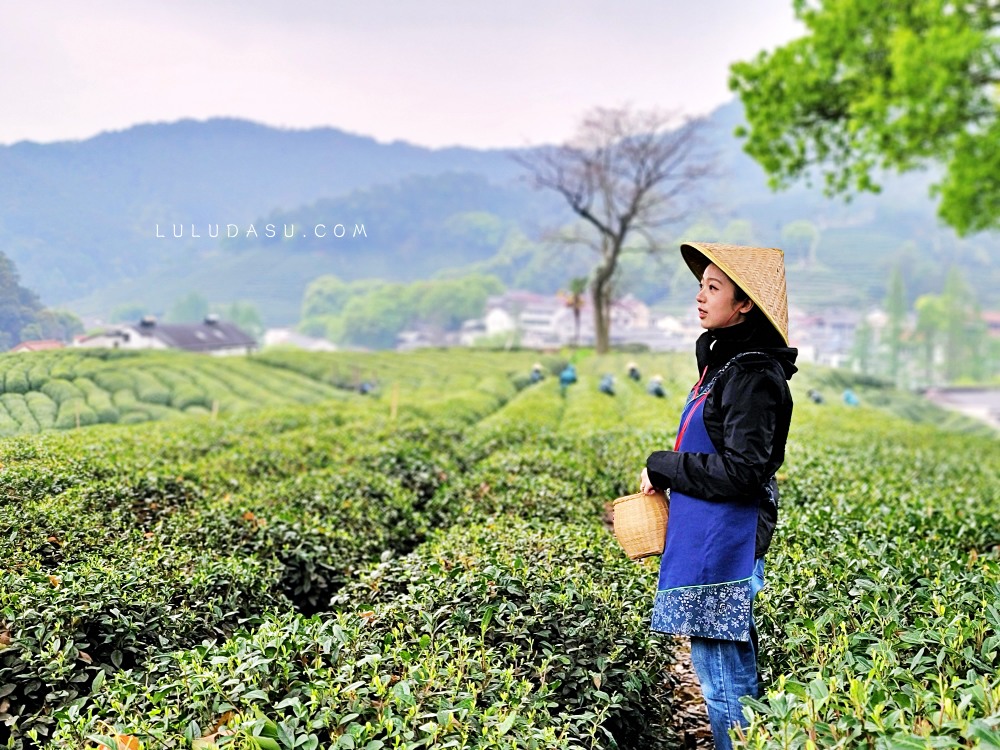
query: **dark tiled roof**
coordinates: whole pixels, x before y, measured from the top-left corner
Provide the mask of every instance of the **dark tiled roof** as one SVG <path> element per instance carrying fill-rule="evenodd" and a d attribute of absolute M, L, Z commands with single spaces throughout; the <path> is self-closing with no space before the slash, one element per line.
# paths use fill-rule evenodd
<path fill-rule="evenodd" d="M 224 349 L 256 347 L 256 341 L 233 323 L 219 321 L 190 324 L 170 324 L 138 325 L 134 329 L 144 336 L 153 336 L 171 348 L 200 352 Z"/>

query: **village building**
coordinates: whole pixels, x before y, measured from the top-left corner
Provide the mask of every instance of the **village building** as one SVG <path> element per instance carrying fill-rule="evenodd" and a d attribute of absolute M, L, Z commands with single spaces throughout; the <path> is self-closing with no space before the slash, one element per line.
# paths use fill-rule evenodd
<path fill-rule="evenodd" d="M 266 330 L 263 337 L 263 347 L 292 347 L 308 351 L 336 351 L 338 347 L 329 340 L 305 335 L 291 328 L 274 328 Z"/>
<path fill-rule="evenodd" d="M 595 335 L 593 309 L 589 297 L 585 297 L 579 311 L 579 331 L 573 309 L 563 298 L 518 290 L 514 290 L 487 299 L 484 317 L 464 321 L 458 341 L 461 345 L 470 346 L 480 339 L 492 339 L 507 335 L 516 340 L 519 346 L 527 348 L 550 348 L 577 343 L 587 346 L 595 344 Z M 611 329 L 614 342 L 619 343 L 634 337 L 660 339 L 660 334 L 653 326 L 653 318 L 647 305 L 633 296 L 629 295 L 611 305 Z"/>
<path fill-rule="evenodd" d="M 144 317 L 138 324 L 132 325 L 125 324 L 108 328 L 98 333 L 76 337 L 72 346 L 89 348 L 146 349 L 173 349 L 217 355 L 248 354 L 257 349 L 257 342 L 233 323 L 223 321 L 214 315 L 210 315 L 198 323 L 162 324 L 151 316 Z"/>
<path fill-rule="evenodd" d="M 10 349 L 8 353 L 15 353 L 41 351 L 64 348 L 63 341 L 51 340 L 35 340 L 23 341 Z"/>

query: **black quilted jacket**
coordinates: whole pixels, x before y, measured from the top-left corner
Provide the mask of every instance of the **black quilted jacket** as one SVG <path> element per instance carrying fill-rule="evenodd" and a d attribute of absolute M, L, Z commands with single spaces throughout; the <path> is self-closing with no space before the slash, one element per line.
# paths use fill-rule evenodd
<path fill-rule="evenodd" d="M 703 385 L 707 385 L 735 355 L 746 352 L 761 352 L 744 356 L 728 367 L 716 381 L 705 403 L 703 415 L 707 432 L 717 452 L 713 454 L 656 451 L 647 458 L 647 470 L 651 483 L 659 489 L 674 489 L 692 496 L 719 502 L 760 502 L 756 538 L 756 557 L 762 557 L 769 547 L 777 519 L 778 492 L 774 475 L 783 462 L 792 410 L 792 400 L 787 382 L 797 370 L 794 363 L 798 350 L 786 347 L 778 333 L 761 315 L 735 326 L 706 332 L 698 339 L 696 347 L 699 375 L 704 372 Z"/>

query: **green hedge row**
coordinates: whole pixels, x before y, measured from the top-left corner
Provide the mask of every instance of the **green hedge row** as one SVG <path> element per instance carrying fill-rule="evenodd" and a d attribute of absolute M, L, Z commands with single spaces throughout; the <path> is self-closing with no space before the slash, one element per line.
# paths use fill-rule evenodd
<path fill-rule="evenodd" d="M 337 596 L 335 613 L 306 620 L 296 616 L 268 617 L 254 630 L 240 632 L 221 644 L 162 656 L 139 669 L 121 671 L 103 684 L 88 710 L 68 710 L 62 715 L 56 741 L 76 745 L 100 730 L 135 737 L 150 747 L 189 747 L 192 740 L 236 742 L 242 737 L 260 747 L 311 748 L 465 747 L 470 748 L 675 748 L 676 739 L 662 723 L 667 716 L 664 678 L 672 651 L 648 632 L 642 610 L 652 579 L 652 569 L 633 566 L 609 542 L 608 533 L 595 524 L 550 526 L 511 520 L 488 526 L 456 528 L 408 556 L 375 566 Z"/>
<path fill-rule="evenodd" d="M 1000 495 L 1000 453 L 991 442 L 887 420 L 882 413 L 866 410 L 813 408 L 797 426 L 783 481 L 783 519 L 767 564 L 768 586 L 762 596 L 763 663 L 772 686 L 763 700 L 753 703 L 754 716 L 746 746 L 756 748 L 873 746 L 891 748 L 1000 746 Z"/>
<path fill-rule="evenodd" d="M 0 739 L 46 737 L 57 709 L 82 698 L 96 676 L 165 649 L 175 649 L 231 630 L 240 619 L 273 608 L 313 611 L 327 607 L 331 595 L 358 566 L 389 551 L 407 552 L 426 534 L 427 524 L 420 511 L 453 469 L 447 453 L 433 447 L 434 440 L 427 428 L 408 429 L 405 415 L 391 425 L 384 419 L 357 426 L 336 418 L 318 429 L 314 418 L 297 416 L 275 435 L 270 420 L 243 432 L 242 439 L 228 439 L 210 422 L 207 439 L 192 424 L 159 427 L 141 434 L 149 440 L 125 446 L 121 430 L 80 433 L 47 444 L 71 443 L 48 452 L 25 440 L 7 450 L 22 459 L 10 478 L 32 502 L 23 507 L 3 549 L 7 569 L 0 593 L 0 626 L 11 645 L 0 653 L 0 683 L 5 691 L 0 717 L 11 730 L 0 727 Z M 189 577 L 203 575 L 225 589 L 225 597 L 188 596 Z M 88 589 L 99 570 L 128 571 L 127 582 L 107 588 Z M 54 643 L 69 654 L 55 672 L 45 665 Z M 116 617 L 98 615 L 110 609 L 143 626 L 117 628 Z M 485 390 L 479 398 L 480 409 L 497 404 L 497 395 Z M 85 597 L 91 606 L 77 612 L 67 603 Z M 174 607 L 181 607 L 169 628 L 161 622 Z M 477 399 L 458 395 L 460 411 Z M 60 459 L 76 451 L 77 461 L 64 464 Z M 452 436 L 436 431 L 440 442 Z M 223 450 L 211 449 L 225 438 Z M 229 578 L 211 571 L 231 571 Z M 87 655 L 81 663 L 74 649 Z M 84 434 L 89 446 L 81 451 Z"/>
<path fill-rule="evenodd" d="M 263 746 L 396 745 L 653 747 L 659 713 L 669 717 L 669 686 L 644 682 L 670 653 L 644 631 L 656 564 L 629 564 L 599 522 L 606 501 L 632 490 L 647 452 L 671 445 L 684 374 L 669 378 L 668 399 L 652 399 L 622 375 L 614 400 L 596 392 L 596 382 L 609 360 L 581 360 L 581 380 L 562 397 L 553 378 L 520 390 L 531 361 L 523 356 L 422 354 L 415 356 L 370 355 L 363 367 L 384 377 L 376 393 L 320 404 L 130 427 L 110 426 L 7 440 L 0 445 L 0 747 L 61 746 L 111 730 L 179 746 L 207 736 Z M 767 694 L 747 708 L 753 720 L 743 743 L 751 747 L 992 747 L 1000 721 L 997 600 L 1000 595 L 1000 468 L 994 442 L 899 421 L 881 410 L 799 401 L 786 465 L 781 473 L 782 515 L 759 608 Z M 46 382 L 71 381 L 93 409 L 84 379 L 98 384 L 98 361 L 86 371 L 46 371 Z M 574 631 L 574 618 L 545 618 L 580 604 L 605 615 Z M 645 676 L 635 685 L 613 672 L 623 666 Z M 524 676 L 562 668 L 558 683 Z M 602 710 L 581 711 L 576 695 Z M 620 661 L 601 663 L 618 646 Z"/>

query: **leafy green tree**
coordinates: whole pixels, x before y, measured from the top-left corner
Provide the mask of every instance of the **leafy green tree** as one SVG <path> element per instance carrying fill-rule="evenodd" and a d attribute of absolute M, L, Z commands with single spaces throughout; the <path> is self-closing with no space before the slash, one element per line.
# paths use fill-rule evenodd
<path fill-rule="evenodd" d="M 588 283 L 588 277 L 575 277 L 570 280 L 568 292 L 562 294 L 565 305 L 571 309 L 574 317 L 574 346 L 579 346 L 581 321 L 581 312 L 584 306 L 585 300 L 585 295 Z"/>
<path fill-rule="evenodd" d="M 871 374 L 873 352 L 874 346 L 874 333 L 871 325 L 866 319 L 856 326 L 850 359 L 856 370 L 865 374 Z"/>
<path fill-rule="evenodd" d="M 789 259 L 798 259 L 802 265 L 808 268 L 813 268 L 816 264 L 816 252 L 820 238 L 820 231 L 813 222 L 806 220 L 796 220 L 784 225 L 781 231 L 782 248 Z"/>
<path fill-rule="evenodd" d="M 22 331 L 28 326 L 35 322 L 43 307 L 36 293 L 20 285 L 20 278 L 15 265 L 6 255 L 0 252 L 0 349 L 8 349 L 21 341 Z"/>
<path fill-rule="evenodd" d="M 934 294 L 926 294 L 920 296 L 915 303 L 916 318 L 915 337 L 921 347 L 925 382 L 930 385 L 937 382 L 935 371 L 935 359 L 946 315 L 943 296 Z"/>
<path fill-rule="evenodd" d="M 982 316 L 982 311 L 978 303 L 973 303 L 973 313 L 966 329 L 966 338 L 968 349 L 967 368 L 964 374 L 973 382 L 978 383 L 986 382 L 990 375 L 991 347 L 988 327 Z"/>
<path fill-rule="evenodd" d="M 401 284 L 385 284 L 360 296 L 352 297 L 345 306 L 341 316 L 341 324 L 343 328 L 342 338 L 346 343 L 373 348 L 392 348 L 396 345 L 398 335 L 414 319 L 416 311 L 412 303 L 412 295 L 407 294 L 405 286 Z"/>
<path fill-rule="evenodd" d="M 971 313 L 971 292 L 957 266 L 952 266 L 946 278 L 942 298 L 945 365 L 945 373 L 948 381 L 952 382 L 959 378 L 964 368 L 963 359 L 967 344 L 966 332 Z"/>
<path fill-rule="evenodd" d="M 71 342 L 74 336 L 84 332 L 84 328 L 80 319 L 73 312 L 46 309 L 39 312 L 34 322 L 27 325 L 22 329 L 20 337 L 22 341 L 31 340 L 52 339 L 67 343 Z"/>
<path fill-rule="evenodd" d="M 296 326 L 297 330 L 305 335 L 320 338 L 328 338 L 332 341 L 340 340 L 341 331 L 339 325 L 339 316 L 333 315 L 320 315 L 304 319 Z M 331 330 L 335 330 L 336 335 L 331 335 Z"/>
<path fill-rule="evenodd" d="M 457 330 L 466 319 L 482 317 L 488 296 L 502 294 L 503 286 L 499 280 L 490 276 L 470 276 L 457 279 L 430 281 L 415 285 L 418 296 L 414 303 L 419 321 L 440 329 L 450 331 Z"/>
<path fill-rule="evenodd" d="M 112 311 L 110 315 L 110 321 L 113 323 L 133 323 L 140 320 L 148 313 L 148 309 L 145 305 L 138 303 L 129 303 L 116 306 Z"/>
<path fill-rule="evenodd" d="M 829 195 L 879 190 L 876 178 L 880 171 L 910 171 L 934 162 L 943 162 L 947 169 L 936 189 L 940 196 L 939 214 L 961 234 L 1000 226 L 1000 125 L 995 90 L 1000 77 L 996 40 L 1000 16 L 991 2 L 958 3 L 950 0 L 793 0 L 795 12 L 809 33 L 783 46 L 731 67 L 730 87 L 742 98 L 748 123 L 746 151 L 764 167 L 776 188 L 820 171 Z"/>
<path fill-rule="evenodd" d="M 301 309 L 302 319 L 308 319 L 316 316 L 340 313 L 352 294 L 351 285 L 332 275 L 323 275 L 310 282 L 306 288 Z"/>
<path fill-rule="evenodd" d="M 202 322 L 208 314 L 210 309 L 208 300 L 200 293 L 192 291 L 175 302 L 168 313 L 167 321 L 175 323 L 190 322 Z"/>
<path fill-rule="evenodd" d="M 258 339 L 264 334 L 264 326 L 259 311 L 253 303 L 244 301 L 237 301 L 221 308 L 220 315 L 223 319 L 234 323 L 241 329 L 254 338 Z"/>
<path fill-rule="evenodd" d="M 893 268 L 890 278 L 888 293 L 886 299 L 886 308 L 888 319 L 886 335 L 886 342 L 889 352 L 888 368 L 890 377 L 894 383 L 898 383 L 901 367 L 904 346 L 903 335 L 908 310 L 905 289 L 901 270 L 898 265 Z"/>

